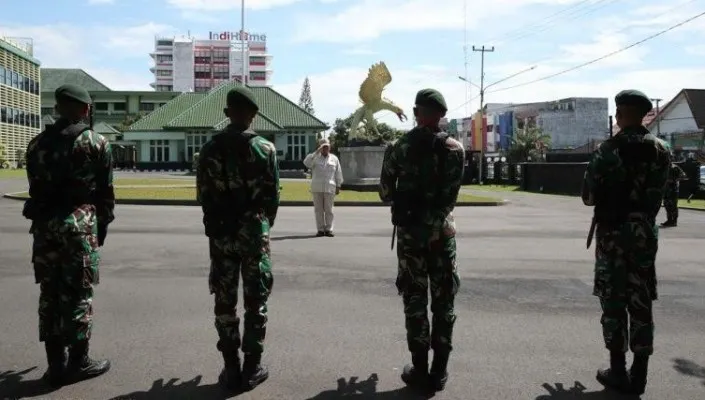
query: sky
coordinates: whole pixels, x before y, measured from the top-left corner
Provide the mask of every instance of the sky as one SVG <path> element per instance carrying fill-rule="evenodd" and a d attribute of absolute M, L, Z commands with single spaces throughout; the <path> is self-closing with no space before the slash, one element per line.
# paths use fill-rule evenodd
<path fill-rule="evenodd" d="M 268 50 L 273 57 L 271 87 L 298 103 L 304 78 L 309 77 L 316 116 L 328 123 L 346 117 L 360 105 L 358 90 L 370 66 L 383 60 L 392 74 L 392 82 L 385 88 L 384 96 L 403 108 L 411 118 L 415 93 L 422 88 L 436 88 L 444 94 L 449 109 L 447 118 L 463 118 L 480 107 L 481 54 L 472 48 L 495 48 L 485 54 L 485 103 L 523 103 L 581 96 L 610 98 L 610 112 L 614 112 L 613 96 L 622 89 L 640 89 L 653 98 L 671 99 L 683 88 L 705 88 L 705 15 L 668 32 L 586 66 L 578 66 L 613 53 L 705 12 L 705 0 L 282 0 L 245 0 L 245 31 L 267 34 Z M 0 0 L 0 36 L 33 38 L 35 56 L 46 67 L 83 69 L 114 90 L 151 90 L 153 60 L 148 55 L 154 48 L 154 36 L 186 35 L 207 39 L 210 31 L 240 31 L 241 1 L 233 0 Z M 384 111 L 376 115 L 379 121 L 401 128 L 411 128 L 411 121 L 401 123 L 393 113 Z"/>

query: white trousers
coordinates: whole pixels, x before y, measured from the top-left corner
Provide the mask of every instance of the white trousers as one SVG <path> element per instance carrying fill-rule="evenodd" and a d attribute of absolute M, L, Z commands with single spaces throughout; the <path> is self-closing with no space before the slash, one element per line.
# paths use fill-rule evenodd
<path fill-rule="evenodd" d="M 334 215 L 333 211 L 335 194 L 334 193 L 314 192 L 312 194 L 317 231 L 332 231 L 333 227 Z"/>

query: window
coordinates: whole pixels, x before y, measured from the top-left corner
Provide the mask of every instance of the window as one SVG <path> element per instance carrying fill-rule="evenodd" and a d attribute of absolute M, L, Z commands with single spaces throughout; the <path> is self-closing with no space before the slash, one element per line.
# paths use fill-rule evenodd
<path fill-rule="evenodd" d="M 5 67 L 1 66 L 0 67 L 0 84 L 4 84 L 5 82 L 6 71 L 7 71 Z"/>
<path fill-rule="evenodd" d="M 190 133 L 192 134 L 187 134 L 186 151 L 187 162 L 192 162 L 195 153 L 199 153 L 203 145 L 207 143 L 210 139 L 210 135 L 205 133 Z"/>
<path fill-rule="evenodd" d="M 139 110 L 142 111 L 152 112 L 155 108 L 155 104 L 153 103 L 140 103 Z"/>
<path fill-rule="evenodd" d="M 172 62 L 173 60 L 173 56 L 170 54 L 158 54 L 157 57 L 157 62 L 160 63 L 165 63 Z"/>
<path fill-rule="evenodd" d="M 42 107 L 41 110 L 41 114 L 44 115 L 54 115 L 54 113 L 55 111 L 53 107 Z"/>
<path fill-rule="evenodd" d="M 149 146 L 150 148 L 150 162 L 168 162 L 170 159 L 170 155 L 169 140 L 150 140 Z"/>
<path fill-rule="evenodd" d="M 170 40 L 158 40 L 157 42 L 157 46 L 172 46 L 173 44 L 174 43 Z"/>
<path fill-rule="evenodd" d="M 195 71 L 194 74 L 194 78 L 197 79 L 209 79 L 211 78 L 211 74 L 210 71 Z"/>
<path fill-rule="evenodd" d="M 115 102 L 117 103 L 113 103 L 113 107 L 114 111 L 125 111 L 126 109 L 126 103 L 124 102 Z"/>
<path fill-rule="evenodd" d="M 160 92 L 169 91 L 173 91 L 173 86 L 171 85 L 157 85 L 156 87 L 156 91 L 162 91 Z"/>
<path fill-rule="evenodd" d="M 172 71 L 170 70 L 157 70 L 156 73 L 157 76 L 168 76 L 166 77 L 172 76 Z"/>
<path fill-rule="evenodd" d="M 303 160 L 307 153 L 307 135 L 302 132 L 290 132 L 287 137 L 287 152 L 289 160 Z"/>
<path fill-rule="evenodd" d="M 251 71 L 250 74 L 250 79 L 253 80 L 266 80 L 266 72 L 262 71 Z"/>
<path fill-rule="evenodd" d="M 255 65 L 262 66 L 266 65 L 266 57 L 260 56 L 251 56 L 250 59 L 250 65 Z"/>
<path fill-rule="evenodd" d="M 9 109 L 10 108 L 2 106 L 4 107 L 0 107 L 0 122 L 4 123 L 8 123 L 8 115 Z"/>
<path fill-rule="evenodd" d="M 96 111 L 107 111 L 108 109 L 108 103 L 104 102 L 95 102 L 94 105 Z"/>

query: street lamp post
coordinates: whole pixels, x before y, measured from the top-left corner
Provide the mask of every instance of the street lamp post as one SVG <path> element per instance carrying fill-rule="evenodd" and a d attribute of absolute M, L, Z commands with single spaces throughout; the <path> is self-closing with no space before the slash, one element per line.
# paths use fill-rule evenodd
<path fill-rule="evenodd" d="M 476 87 L 480 90 L 480 108 L 481 114 L 484 118 L 485 113 L 484 108 L 484 97 L 486 89 L 508 80 L 517 76 L 535 69 L 537 65 L 535 65 L 520 71 L 504 78 L 494 82 L 486 86 L 484 84 L 484 79 L 481 80 L 481 84 L 482 85 L 478 86 L 465 78 L 461 76 L 458 76 L 459 79 L 467 83 Z M 484 152 L 484 146 L 482 146 L 480 150 L 481 153 L 479 165 L 479 175 L 478 184 L 483 184 L 482 180 Z"/>

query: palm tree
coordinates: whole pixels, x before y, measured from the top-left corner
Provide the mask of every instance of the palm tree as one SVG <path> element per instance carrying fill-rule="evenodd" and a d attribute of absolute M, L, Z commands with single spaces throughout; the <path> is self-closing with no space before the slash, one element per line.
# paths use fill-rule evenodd
<path fill-rule="evenodd" d="M 551 145 L 551 139 L 550 135 L 544 134 L 540 128 L 534 127 L 523 129 L 519 129 L 515 130 L 508 153 L 508 157 L 511 162 L 526 162 L 532 160 L 536 161 L 542 159 L 545 152 Z"/>

